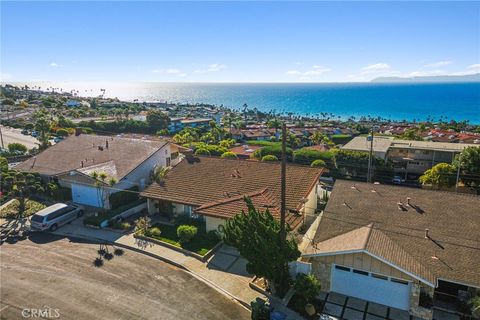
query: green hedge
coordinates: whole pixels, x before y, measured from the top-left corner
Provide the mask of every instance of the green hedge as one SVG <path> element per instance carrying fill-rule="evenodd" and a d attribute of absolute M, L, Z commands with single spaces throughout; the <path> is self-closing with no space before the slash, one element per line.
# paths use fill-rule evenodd
<path fill-rule="evenodd" d="M 261 159 L 265 156 L 268 155 L 272 155 L 280 159 L 282 158 L 282 150 L 281 146 L 267 146 L 257 150 L 253 153 L 254 158 Z M 293 158 L 293 151 L 292 149 L 287 147 L 286 149 L 287 159 L 290 162 Z"/>
<path fill-rule="evenodd" d="M 294 159 L 294 162 L 299 164 L 310 165 L 313 161 L 318 160 L 322 160 L 326 162 L 327 164 L 332 162 L 333 156 L 334 155 L 332 151 L 320 151 L 303 148 L 303 149 L 296 150 L 293 155 Z"/>
<path fill-rule="evenodd" d="M 135 186 L 131 188 L 124 191 L 120 191 L 110 195 L 109 199 L 110 203 L 110 208 L 115 209 L 119 207 L 130 203 L 139 199 L 138 193 L 139 189 L 137 186 Z"/>
<path fill-rule="evenodd" d="M 350 135 L 346 134 L 335 134 L 330 137 L 330 140 L 337 145 L 338 144 L 345 144 L 349 142 L 349 141 L 353 139 L 354 138 Z"/>

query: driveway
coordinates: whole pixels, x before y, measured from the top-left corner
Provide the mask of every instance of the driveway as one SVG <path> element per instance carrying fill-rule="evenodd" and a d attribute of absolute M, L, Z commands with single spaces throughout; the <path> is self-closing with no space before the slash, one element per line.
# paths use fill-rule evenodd
<path fill-rule="evenodd" d="M 1 130 L 3 135 L 3 139 L 5 148 L 7 148 L 8 144 L 13 143 L 20 143 L 24 145 L 29 149 L 31 149 L 35 147 L 38 147 L 38 143 L 39 143 L 37 139 L 29 135 L 24 135 L 22 134 L 20 129 L 11 128 L 9 127 L 1 126 Z"/>
<path fill-rule="evenodd" d="M 11 244 L 5 242 L 0 249 L 0 280 L 2 288 L 0 296 L 0 318 L 15 319 L 22 318 L 22 310 L 47 309 L 55 316 L 57 311 L 62 319 L 250 319 L 249 312 L 212 288 L 183 271 L 160 261 L 138 253 L 109 246 L 107 249 L 110 254 L 98 261 L 100 244 L 71 240 L 54 234 L 32 233 L 28 239 Z"/>

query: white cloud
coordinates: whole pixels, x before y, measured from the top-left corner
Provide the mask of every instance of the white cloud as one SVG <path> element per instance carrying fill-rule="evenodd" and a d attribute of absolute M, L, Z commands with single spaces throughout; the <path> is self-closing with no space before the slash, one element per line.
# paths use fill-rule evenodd
<path fill-rule="evenodd" d="M 154 69 L 151 71 L 152 73 L 168 75 L 174 75 L 180 77 L 185 77 L 187 74 L 178 69 L 173 68 L 169 68 L 167 69 Z"/>
<path fill-rule="evenodd" d="M 54 62 L 53 62 L 49 64 L 49 67 L 56 68 L 61 67 L 63 66 Z"/>
<path fill-rule="evenodd" d="M 424 65 L 425 68 L 435 68 L 445 66 L 452 64 L 452 61 L 444 60 L 445 61 L 440 61 L 433 63 Z"/>
<path fill-rule="evenodd" d="M 303 80 L 308 78 L 311 77 L 319 76 L 327 72 L 331 71 L 331 69 L 325 67 L 320 65 L 314 65 L 308 70 L 304 71 L 294 70 L 290 70 L 286 72 L 287 75 L 294 76 L 302 76 L 301 79 Z"/>
<path fill-rule="evenodd" d="M 480 71 L 480 63 L 478 64 L 473 64 L 468 66 L 467 69 L 470 70 L 476 70 Z"/>
<path fill-rule="evenodd" d="M 210 64 L 208 67 L 207 71 L 210 72 L 215 72 L 220 71 L 226 68 L 227 66 L 224 64 Z"/>
<path fill-rule="evenodd" d="M 363 74 L 380 73 L 384 72 L 389 71 L 391 70 L 391 66 L 389 64 L 385 63 L 376 63 L 378 64 L 374 64 L 366 66 L 361 68 Z"/>

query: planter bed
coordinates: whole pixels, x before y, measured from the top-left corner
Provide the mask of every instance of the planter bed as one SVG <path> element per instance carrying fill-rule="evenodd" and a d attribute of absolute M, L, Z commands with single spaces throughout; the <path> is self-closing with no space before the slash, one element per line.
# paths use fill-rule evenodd
<path fill-rule="evenodd" d="M 17 199 L 13 199 L 3 205 L 0 214 L 0 218 L 7 218 L 13 219 L 17 218 L 19 205 L 19 201 Z M 28 217 L 41 210 L 42 209 L 46 208 L 46 205 L 37 201 L 32 200 L 28 198 L 25 202 L 25 210 L 20 218 Z"/>
<path fill-rule="evenodd" d="M 197 234 L 189 243 L 181 244 L 179 243 L 179 239 L 176 232 L 177 226 L 172 226 L 160 224 L 153 227 L 159 227 L 162 233 L 158 236 L 148 236 L 136 234 L 134 237 L 159 244 L 194 257 L 204 262 L 207 260 L 222 243 L 221 241 L 213 241 L 209 239 L 207 233 L 199 228 Z"/>
<path fill-rule="evenodd" d="M 145 203 L 145 199 L 141 199 L 126 205 L 117 208 L 113 210 L 103 211 L 105 212 L 99 212 L 97 216 L 89 216 L 84 219 L 84 224 L 90 226 L 96 227 L 100 227 L 100 226 L 103 221 L 107 221 L 124 212 L 130 209 Z"/>

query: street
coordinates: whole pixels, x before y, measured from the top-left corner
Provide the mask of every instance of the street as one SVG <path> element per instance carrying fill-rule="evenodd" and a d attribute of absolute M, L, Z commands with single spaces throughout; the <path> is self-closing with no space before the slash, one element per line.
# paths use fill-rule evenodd
<path fill-rule="evenodd" d="M 239 305 L 184 271 L 156 259 L 128 250 L 116 250 L 111 246 L 106 247 L 111 256 L 103 258 L 96 266 L 95 261 L 99 256 L 100 244 L 72 240 L 52 234 L 32 233 L 28 239 L 13 244 L 5 243 L 0 247 L 0 276 L 1 290 L 0 319 L 20 319 L 40 309 L 51 317 L 62 319 L 250 319 L 249 312 Z"/>
<path fill-rule="evenodd" d="M 31 149 L 35 147 L 38 147 L 38 140 L 35 138 L 29 135 L 24 135 L 22 134 L 20 129 L 11 128 L 9 127 L 1 126 L 1 130 L 3 137 L 3 143 L 5 148 L 7 148 L 8 144 L 13 143 L 20 143 L 24 145 L 29 149 Z"/>

